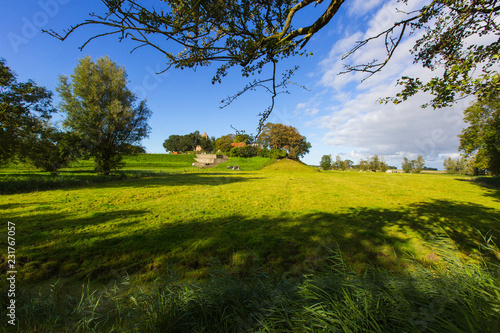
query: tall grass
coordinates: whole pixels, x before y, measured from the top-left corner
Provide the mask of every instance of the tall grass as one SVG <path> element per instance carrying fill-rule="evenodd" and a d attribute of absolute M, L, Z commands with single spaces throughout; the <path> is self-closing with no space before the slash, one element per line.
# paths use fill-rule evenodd
<path fill-rule="evenodd" d="M 23 304 L 18 313 L 19 323 L 18 330 L 22 332 L 87 332 L 91 331 L 106 332 L 351 332 L 498 332 L 500 328 L 500 267 L 497 262 L 488 262 L 482 257 L 471 260 L 460 255 L 449 238 L 441 237 L 435 242 L 435 250 L 442 263 L 432 268 L 419 265 L 417 261 L 402 264 L 412 264 L 405 275 L 397 274 L 390 271 L 371 267 L 362 274 L 356 273 L 337 249 L 331 250 L 330 262 L 319 272 L 315 272 L 298 279 L 268 276 L 255 269 L 242 275 L 229 274 L 213 266 L 211 277 L 205 282 L 179 281 L 174 274 L 158 282 L 155 288 L 127 290 L 128 278 L 99 294 L 84 284 L 80 298 L 64 297 L 56 286 L 47 293 L 28 297 L 24 294 L 17 304 Z M 498 248 L 489 240 L 484 247 L 485 255 L 498 253 Z"/>

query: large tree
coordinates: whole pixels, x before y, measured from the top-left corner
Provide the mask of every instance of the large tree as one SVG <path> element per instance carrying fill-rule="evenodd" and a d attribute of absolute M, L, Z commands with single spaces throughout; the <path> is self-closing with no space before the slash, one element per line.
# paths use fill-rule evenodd
<path fill-rule="evenodd" d="M 0 164 L 7 162 L 16 156 L 22 158 L 27 157 L 27 153 L 32 149 L 31 140 L 40 130 L 55 110 L 52 106 L 52 93 L 44 87 L 41 87 L 31 80 L 24 82 L 18 82 L 14 73 L 6 64 L 5 59 L 0 59 Z"/>
<path fill-rule="evenodd" d="M 124 68 L 119 66 L 107 57 L 99 58 L 94 63 L 89 56 L 81 59 L 71 75 L 71 79 L 63 75 L 59 77 L 59 85 L 57 89 L 61 98 L 60 109 L 66 113 L 63 125 L 70 130 L 80 138 L 89 154 L 94 157 L 96 172 L 107 174 L 121 165 L 122 155 L 128 152 L 129 144 L 134 144 L 147 137 L 150 129 L 147 122 L 151 112 L 144 101 L 137 102 L 137 98 L 127 87 L 127 76 Z"/>
<path fill-rule="evenodd" d="M 308 153 L 311 145 L 304 136 L 301 135 L 295 127 L 285 125 L 281 124 L 267 123 L 263 128 L 262 132 L 258 138 L 258 142 L 264 146 L 273 149 L 282 149 L 286 150 L 291 158 L 297 159 Z"/>
<path fill-rule="evenodd" d="M 167 60 L 166 67 L 191 68 L 210 65 L 214 62 L 220 63 L 212 82 L 220 82 L 232 66 L 240 67 L 243 75 L 260 74 L 266 65 L 270 65 L 270 75 L 253 81 L 233 96 L 222 101 L 227 105 L 243 92 L 262 86 L 271 93 L 272 99 L 270 107 L 261 113 L 260 132 L 274 105 L 274 99 L 280 91 L 280 87 L 285 89 L 295 68 L 288 69 L 282 76 L 277 73 L 276 64 L 284 58 L 306 53 L 305 46 L 316 33 L 325 27 L 338 12 L 345 0 L 276 0 L 272 1 L 252 0 L 201 1 L 197 0 L 165 0 L 154 2 L 134 0 L 103 0 L 106 10 L 92 12 L 89 19 L 71 27 L 62 34 L 50 30 L 50 34 L 63 41 L 76 30 L 87 25 L 97 25 L 103 28 L 84 41 L 82 47 L 92 40 L 101 36 L 116 35 L 121 39 L 127 38 L 137 43 L 137 48 L 148 46 L 163 54 Z M 422 90 L 430 92 L 434 97 L 430 104 L 434 107 L 442 107 L 452 104 L 456 99 L 466 95 L 482 96 L 488 91 L 499 88 L 499 79 L 493 71 L 499 60 L 500 41 L 496 38 L 480 38 L 488 35 L 497 37 L 500 32 L 498 21 L 500 6 L 497 0 L 431 0 L 416 10 L 408 11 L 407 15 L 385 30 L 376 32 L 370 37 L 358 42 L 344 57 L 348 57 L 374 41 L 383 43 L 387 52 L 384 57 L 364 64 L 346 64 L 346 71 L 360 71 L 372 76 L 390 63 L 395 51 L 410 34 L 423 33 L 411 50 L 415 62 L 431 69 L 441 68 L 445 70 L 426 81 L 416 77 L 404 77 L 398 82 L 404 88 L 396 97 L 388 99 L 398 103 Z M 398 12 L 403 13 L 408 0 L 399 0 Z M 311 19 L 304 21 L 304 12 Z"/>
<path fill-rule="evenodd" d="M 467 157 L 475 156 L 473 166 L 479 169 L 487 170 L 492 174 L 496 175 L 500 174 L 500 93 L 497 91 L 493 91 L 488 96 L 477 101 L 465 110 L 464 115 L 464 121 L 470 125 L 464 129 L 460 135 L 460 144 L 459 149 L 463 151 Z"/>
<path fill-rule="evenodd" d="M 167 152 L 184 152 L 189 150 L 189 146 L 187 140 L 185 140 L 185 136 L 181 135 L 171 135 L 164 141 L 163 146 Z"/>

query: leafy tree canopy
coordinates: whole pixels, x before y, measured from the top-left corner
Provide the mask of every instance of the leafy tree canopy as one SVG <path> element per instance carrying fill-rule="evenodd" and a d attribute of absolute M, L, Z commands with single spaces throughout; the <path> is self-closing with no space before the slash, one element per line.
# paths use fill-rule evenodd
<path fill-rule="evenodd" d="M 232 145 L 230 145 L 234 142 L 235 136 L 234 134 L 230 134 L 222 136 L 216 140 L 215 145 L 215 150 L 223 152 L 228 152 L 232 149 Z"/>
<path fill-rule="evenodd" d="M 419 173 L 423 170 L 425 163 L 425 161 L 422 155 L 418 155 L 417 160 L 410 160 L 406 157 L 403 158 L 403 161 L 401 165 L 404 172 L 407 173 Z"/>
<path fill-rule="evenodd" d="M 80 157 L 82 152 L 82 147 L 79 138 L 70 132 L 64 132 L 54 127 L 47 123 L 41 123 L 37 132 L 30 136 L 29 137 L 30 147 L 25 156 L 38 168 L 42 169 L 49 172 L 56 173 L 62 167 L 67 166 L 69 162 Z"/>
<path fill-rule="evenodd" d="M 102 36 L 115 35 L 121 40 L 126 38 L 138 43 L 136 48 L 148 46 L 163 54 L 167 60 L 166 68 L 193 68 L 210 65 L 216 61 L 220 64 L 211 82 L 220 82 L 231 67 L 240 67 L 244 76 L 261 73 L 266 63 L 272 66 L 272 77 L 254 80 L 234 96 L 223 101 L 226 106 L 243 92 L 264 86 L 272 95 L 272 105 L 260 114 L 262 118 L 258 128 L 259 134 L 274 105 L 274 98 L 280 91 L 280 87 L 285 88 L 295 68 L 287 70 L 281 78 L 276 73 L 276 64 L 282 59 L 306 53 L 305 47 L 310 39 L 330 22 L 345 0 L 276 0 L 272 1 L 254 0 L 203 1 L 197 0 L 166 0 L 153 3 L 135 0 L 102 0 L 107 9 L 102 12 L 92 12 L 88 20 L 77 24 L 60 34 L 52 30 L 47 33 L 63 40 L 79 28 L 89 25 L 100 25 L 104 30 L 84 41 L 82 48 L 94 39 Z M 430 103 L 434 108 L 448 106 L 461 96 L 472 95 L 483 96 L 487 91 L 499 89 L 499 78 L 493 70 L 498 63 L 500 40 L 479 38 L 487 35 L 498 36 L 500 32 L 498 21 L 500 6 L 496 0 L 432 0 L 418 9 L 408 13 L 404 19 L 358 43 L 344 58 L 360 50 L 367 44 L 377 40 L 385 42 L 386 57 L 363 64 L 346 64 L 346 72 L 359 71 L 372 75 L 380 71 L 388 64 L 404 38 L 422 30 L 422 35 L 411 49 L 415 62 L 431 69 L 444 68 L 443 72 L 424 82 L 421 78 L 403 77 L 398 81 L 403 91 L 387 100 L 397 104 L 420 91 L 429 91 L 434 97 Z M 299 24 L 300 14 L 307 11 L 311 21 L 303 25 Z M 402 13 L 409 0 L 400 0 Z"/>
<path fill-rule="evenodd" d="M 171 135 L 164 141 L 163 146 L 167 152 L 184 152 L 189 150 L 189 146 L 183 135 Z"/>
<path fill-rule="evenodd" d="M 136 104 L 137 98 L 127 87 L 127 76 L 124 68 L 119 66 L 107 57 L 101 58 L 94 63 L 89 56 L 80 60 L 71 76 L 71 80 L 66 76 L 60 76 L 58 89 L 61 99 L 60 108 L 67 114 L 63 125 L 80 138 L 89 154 L 94 157 L 96 171 L 105 174 L 109 174 L 110 170 L 118 168 L 121 164 L 122 155 L 128 153 L 129 145 L 137 143 L 148 135 L 150 129 L 147 122 L 151 114 L 144 100 Z"/>
<path fill-rule="evenodd" d="M 0 59 L 0 164 L 7 162 L 15 156 L 24 158 L 31 149 L 31 143 L 29 139 L 38 131 L 46 120 L 50 119 L 51 115 L 55 110 L 52 105 L 52 93 L 44 87 L 41 87 L 31 80 L 25 83 L 17 82 L 16 76 L 6 64 L 5 59 Z"/>
<path fill-rule="evenodd" d="M 272 149 L 285 149 L 288 153 L 289 157 L 297 159 L 308 153 L 311 145 L 304 136 L 301 135 L 295 127 L 279 124 L 267 123 L 263 128 L 262 132 L 258 138 L 258 142 L 262 144 L 264 147 L 268 147 Z"/>
<path fill-rule="evenodd" d="M 474 156 L 467 158 L 463 156 L 461 158 L 453 159 L 450 157 L 444 160 L 443 165 L 446 173 L 455 174 L 477 175 L 484 174 L 484 170 L 478 168 L 474 166 L 475 160 Z"/>
<path fill-rule="evenodd" d="M 147 152 L 145 148 L 143 146 L 139 145 L 135 145 L 127 143 L 125 144 L 124 145 L 124 153 L 127 154 L 135 155 L 138 154 L 146 154 Z"/>
<path fill-rule="evenodd" d="M 464 111 L 464 121 L 470 125 L 464 129 L 460 135 L 460 143 L 459 150 L 463 151 L 467 157 L 474 157 L 473 167 L 480 169 L 486 170 L 495 175 L 500 174 L 500 92 L 494 91 L 486 97 L 477 101 Z"/>
<path fill-rule="evenodd" d="M 246 144 L 250 144 L 252 142 L 252 138 L 251 135 L 247 134 L 237 134 L 234 140 L 235 143 L 244 142 Z"/>
<path fill-rule="evenodd" d="M 331 155 L 323 155 L 320 162 L 320 167 L 321 167 L 325 170 L 330 170 L 332 166 L 332 159 Z"/>
<path fill-rule="evenodd" d="M 172 135 L 164 141 L 163 146 L 167 152 L 178 152 L 195 151 L 199 145 L 203 151 L 212 151 L 214 148 L 214 139 L 211 139 L 202 135 L 200 135 L 199 131 L 197 131 L 184 135 Z"/>

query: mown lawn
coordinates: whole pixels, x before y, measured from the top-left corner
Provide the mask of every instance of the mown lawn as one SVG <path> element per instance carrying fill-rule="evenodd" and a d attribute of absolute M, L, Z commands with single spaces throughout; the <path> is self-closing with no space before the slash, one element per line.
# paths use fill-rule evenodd
<path fill-rule="evenodd" d="M 74 277 L 106 280 L 127 272 L 150 280 L 175 267 L 187 277 L 204 278 L 214 260 L 235 271 L 248 269 L 257 262 L 267 273 L 300 275 L 310 269 L 316 269 L 326 257 L 329 248 L 338 246 L 351 263 L 361 270 L 368 262 L 402 272 L 407 266 L 399 259 L 412 256 L 425 263 L 431 264 L 438 260 L 426 243 L 437 233 L 445 232 L 456 242 L 464 255 L 473 256 L 480 250 L 481 233 L 498 237 L 500 220 L 499 190 L 468 181 L 466 178 L 444 175 L 363 173 L 349 172 L 318 172 L 313 168 L 285 160 L 258 171 L 240 172 L 200 172 L 161 174 L 148 178 L 119 180 L 107 183 L 31 193 L 6 195 L 0 197 L 2 220 L 16 223 L 18 275 L 22 283 L 34 283 L 60 277 Z M 7 246 L 3 238 L 0 246 Z"/>

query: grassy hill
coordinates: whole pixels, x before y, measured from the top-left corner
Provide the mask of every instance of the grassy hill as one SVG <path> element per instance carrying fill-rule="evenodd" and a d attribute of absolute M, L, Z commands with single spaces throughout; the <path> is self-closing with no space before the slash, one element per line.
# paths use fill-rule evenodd
<path fill-rule="evenodd" d="M 246 158 L 238 157 L 231 157 L 228 161 L 220 164 L 212 170 L 226 171 L 228 166 L 239 166 L 241 171 L 252 171 L 259 170 L 275 162 L 275 160 L 269 158 L 259 157 Z"/>
<path fill-rule="evenodd" d="M 312 172 L 316 171 L 316 167 L 309 166 L 301 162 L 296 161 L 288 159 L 283 159 L 273 164 L 269 165 L 264 168 L 265 171 L 270 172 L 274 171 L 279 172 Z"/>

